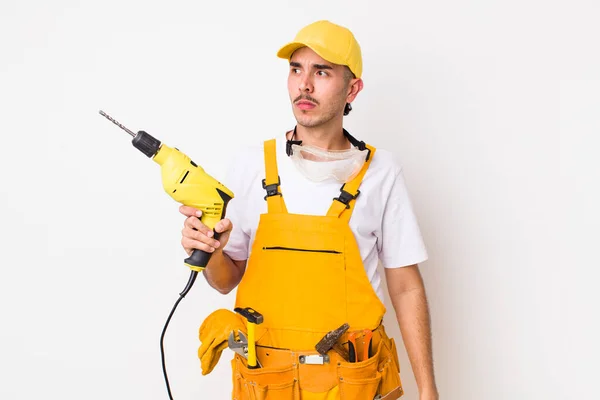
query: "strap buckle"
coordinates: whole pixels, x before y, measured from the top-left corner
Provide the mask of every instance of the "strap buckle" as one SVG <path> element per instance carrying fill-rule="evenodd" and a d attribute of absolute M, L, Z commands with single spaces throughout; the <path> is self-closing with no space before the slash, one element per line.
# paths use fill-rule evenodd
<path fill-rule="evenodd" d="M 267 185 L 266 183 L 266 179 L 262 179 L 262 186 L 267 192 L 266 196 L 264 197 L 265 201 L 268 197 L 279 195 L 281 196 L 281 193 L 278 192 L 278 188 L 280 185 L 281 181 L 279 175 L 277 183 Z"/>
<path fill-rule="evenodd" d="M 357 191 L 356 195 L 353 195 L 342 188 L 339 196 L 334 198 L 333 200 L 336 200 L 346 205 L 346 209 L 347 209 L 351 208 L 349 204 L 351 200 L 355 200 L 359 195 L 361 190 L 357 190 Z"/>

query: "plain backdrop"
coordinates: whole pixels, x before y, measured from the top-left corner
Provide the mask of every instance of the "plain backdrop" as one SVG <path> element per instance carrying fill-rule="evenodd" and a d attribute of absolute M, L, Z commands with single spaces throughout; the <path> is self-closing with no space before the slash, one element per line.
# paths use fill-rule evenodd
<path fill-rule="evenodd" d="M 393 152 L 400 161 L 431 258 L 422 267 L 431 307 L 436 375 L 442 400 L 564 399 L 596 398 L 599 355 L 598 290 L 599 175 L 598 146 L 600 98 L 600 9 L 598 1 L 439 1 L 163 1 L 0 1 L 0 176 L 0 399 L 167 399 L 158 346 L 162 327 L 189 274 L 179 240 L 183 221 L 176 203 L 162 191 L 158 166 L 132 147 L 129 136 L 98 114 L 100 108 L 135 131 L 142 129 L 187 153 L 219 180 L 236 152 L 294 127 L 286 86 L 287 64 L 274 53 L 303 26 L 320 18 L 351 27 L 363 48 L 365 87 L 344 124 L 356 137 Z M 167 366 L 175 399 L 225 399 L 230 397 L 229 349 L 211 375 L 201 376 L 197 353 L 199 324 L 213 309 L 232 307 L 235 294 L 219 295 L 200 278 L 174 315 L 166 339 Z M 406 400 L 419 397 L 404 347 L 399 346 Z M 401 341 L 392 313 L 387 314 L 388 332 Z"/>

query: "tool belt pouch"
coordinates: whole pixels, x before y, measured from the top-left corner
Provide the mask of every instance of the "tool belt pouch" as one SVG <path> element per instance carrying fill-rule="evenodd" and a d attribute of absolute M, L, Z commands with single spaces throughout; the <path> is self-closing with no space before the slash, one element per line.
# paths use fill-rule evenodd
<path fill-rule="evenodd" d="M 298 383 L 295 368 L 291 363 L 287 366 L 267 366 L 263 365 L 263 368 L 251 369 L 247 368 L 246 360 L 239 355 L 237 353 L 232 361 L 233 379 L 233 394 L 232 399 L 237 400 L 249 400 L 282 399 L 291 400 L 296 399 L 300 400 Z"/>
<path fill-rule="evenodd" d="M 257 348 L 257 354 L 264 368 L 249 369 L 244 358 L 236 354 L 232 361 L 233 381 L 233 400 L 331 400 L 335 399 L 346 400 L 369 400 L 373 399 L 392 400 L 400 398 L 403 394 L 399 370 L 399 363 L 394 340 L 384 336 L 374 347 L 375 351 L 371 358 L 359 362 L 351 363 L 345 361 L 332 351 L 329 352 L 329 363 L 321 365 L 311 365 L 299 363 L 300 355 L 315 355 L 315 352 L 294 352 L 270 349 L 267 351 Z"/>

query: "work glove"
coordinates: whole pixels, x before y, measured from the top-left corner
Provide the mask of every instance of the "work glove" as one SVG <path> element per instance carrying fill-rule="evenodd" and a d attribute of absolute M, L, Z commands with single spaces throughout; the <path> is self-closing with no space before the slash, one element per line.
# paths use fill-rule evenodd
<path fill-rule="evenodd" d="M 210 314 L 204 321 L 199 330 L 199 337 L 201 344 L 198 351 L 198 355 L 201 361 L 202 375 L 208 375 L 214 368 L 219 360 L 223 350 L 228 347 L 228 338 L 232 331 L 234 331 L 237 339 L 237 331 L 239 330 L 246 334 L 246 327 L 242 316 L 226 309 L 219 309 Z"/>

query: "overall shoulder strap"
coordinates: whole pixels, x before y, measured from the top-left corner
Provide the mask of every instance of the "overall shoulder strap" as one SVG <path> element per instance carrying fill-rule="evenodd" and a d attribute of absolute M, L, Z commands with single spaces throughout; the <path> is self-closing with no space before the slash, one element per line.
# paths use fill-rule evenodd
<path fill-rule="evenodd" d="M 287 211 L 280 188 L 280 179 L 278 173 L 276 151 L 276 139 L 272 139 L 264 142 L 264 154 L 266 178 L 262 180 L 262 186 L 267 192 L 265 199 L 267 202 L 269 213 L 287 213 Z"/>
<path fill-rule="evenodd" d="M 376 150 L 375 148 L 367 144 L 366 147 L 369 151 L 367 158 L 358 174 L 349 182 L 346 183 L 341 187 L 339 196 L 335 198 L 326 216 L 335 216 L 349 222 L 353 210 L 356 199 L 360 195 L 359 187 L 372 160 Z"/>

